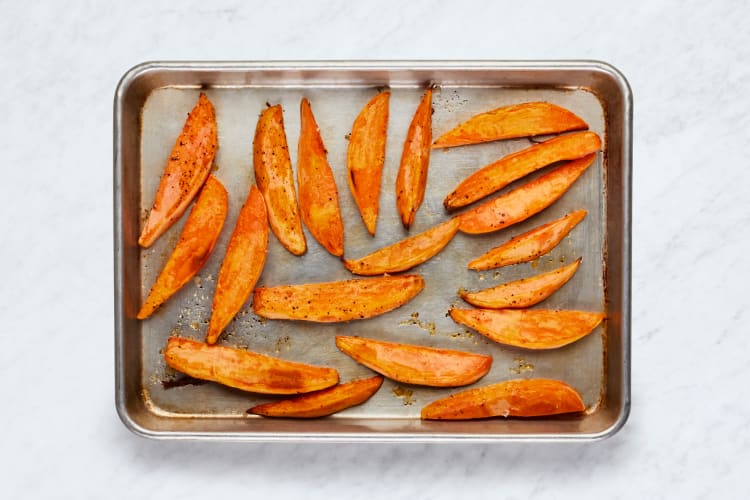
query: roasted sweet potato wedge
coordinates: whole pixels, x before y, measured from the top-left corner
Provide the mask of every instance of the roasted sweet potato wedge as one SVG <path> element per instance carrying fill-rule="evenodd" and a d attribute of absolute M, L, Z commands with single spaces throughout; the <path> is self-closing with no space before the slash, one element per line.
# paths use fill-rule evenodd
<path fill-rule="evenodd" d="M 490 369 L 492 362 L 491 356 L 446 349 L 431 348 L 422 346 L 389 342 L 350 336 L 336 336 L 336 345 L 343 352 L 358 362 L 387 377 L 403 383 L 439 387 L 452 387 L 471 384 L 485 375 Z"/>
<path fill-rule="evenodd" d="M 274 105 L 263 110 L 258 119 L 253 144 L 253 158 L 256 183 L 262 194 L 267 207 L 268 219 L 271 229 L 282 245 L 294 255 L 303 255 L 306 251 L 306 244 L 295 191 L 292 167 L 284 127 L 282 105 Z"/>
<path fill-rule="evenodd" d="M 450 310 L 450 315 L 454 321 L 469 327 L 496 342 L 517 347 L 540 350 L 558 348 L 574 342 L 591 333 L 604 319 L 604 313 L 569 310 L 552 310 L 530 309 L 515 310 L 509 309 L 496 310 L 484 309 L 459 309 L 455 308 Z"/>
<path fill-rule="evenodd" d="M 424 287 L 424 279 L 418 275 L 404 275 L 400 276 L 387 276 L 369 279 L 359 279 L 335 282 L 281 286 L 270 288 L 256 288 L 254 298 L 254 310 L 257 315 L 271 319 L 285 319 L 318 322 L 337 322 L 369 318 L 385 313 L 406 303 L 419 293 Z"/>
<path fill-rule="evenodd" d="M 481 256 L 467 263 L 469 269 L 480 271 L 534 260 L 552 250 L 587 214 L 586 210 L 579 210 L 570 213 L 561 218 L 537 227 L 520 235 L 514 237 L 505 243 L 490 250 Z"/>
<path fill-rule="evenodd" d="M 374 275 L 397 272 L 407 270 L 428 260 L 442 250 L 450 241 L 458 230 L 459 220 L 455 218 L 438 225 L 424 232 L 386 247 L 359 259 L 353 260 L 344 260 L 345 267 L 355 274 L 362 275 Z"/>
<path fill-rule="evenodd" d="M 263 270 L 265 264 L 268 242 L 268 226 L 266 208 L 262 195 L 255 186 L 251 186 L 249 195 L 239 214 L 219 272 L 213 301 L 212 312 L 206 339 L 207 343 L 214 344 L 226 326 L 247 300 Z"/>
<path fill-rule="evenodd" d="M 425 94 L 416 111 L 409 128 L 403 149 L 400 166 L 396 182 L 396 198 L 397 208 L 405 228 L 409 229 L 413 222 L 417 211 L 423 202 L 427 180 L 432 136 L 432 89 L 428 89 Z"/>
<path fill-rule="evenodd" d="M 330 415 L 347 408 L 361 404 L 367 400 L 378 391 L 383 381 L 383 377 L 378 376 L 357 380 L 344 384 L 337 385 L 320 391 L 303 395 L 292 399 L 272 402 L 255 406 L 247 412 L 270 417 L 303 418 L 315 418 Z"/>
<path fill-rule="evenodd" d="M 506 156 L 497 161 L 486 166 L 475 172 L 459 184 L 457 188 L 445 198 L 444 205 L 446 209 L 453 210 L 470 204 L 501 189 L 514 181 L 523 177 L 528 174 L 553 163 L 566 160 L 574 160 L 596 152 L 601 148 L 601 141 L 598 135 L 593 132 L 587 131 L 559 136 Z"/>
<path fill-rule="evenodd" d="M 375 234 L 377 220 L 379 209 L 379 199 L 383 166 L 385 161 L 386 134 L 388 121 L 390 92 L 385 91 L 375 96 L 367 103 L 354 122 L 350 136 L 347 157 L 348 183 L 363 220 L 368 231 L 371 235 Z"/>
<path fill-rule="evenodd" d="M 335 256 L 343 256 L 344 229 L 339 205 L 337 188 L 331 168 L 327 160 L 327 153 L 309 102 L 305 97 L 300 104 L 300 135 L 298 145 L 298 167 L 297 171 L 300 207 L 303 220 L 313 236 L 328 252 Z"/>
<path fill-rule="evenodd" d="M 529 102 L 499 108 L 475 116 L 442 135 L 434 143 L 432 148 L 442 148 L 472 144 L 514 138 L 557 133 L 567 131 L 587 129 L 588 125 L 581 118 L 564 108 L 545 102 Z"/>
<path fill-rule="evenodd" d="M 210 172 L 218 145 L 216 117 L 213 106 L 205 94 L 201 93 L 198 102 L 189 114 L 183 128 L 174 145 L 157 189 L 153 205 L 139 239 L 139 246 L 150 247 L 156 239 L 168 229 L 185 211 L 208 177 Z"/>
<path fill-rule="evenodd" d="M 170 337 L 164 352 L 165 361 L 171 367 L 194 378 L 216 382 L 231 387 L 255 393 L 272 394 L 298 394 L 320 390 L 338 384 L 338 373 L 334 368 L 314 366 L 280 359 L 246 350 L 221 346 L 214 346 L 179 337 Z"/>
<path fill-rule="evenodd" d="M 460 222 L 459 231 L 470 234 L 480 234 L 496 231 L 522 221 L 543 210 L 553 203 L 563 195 L 591 164 L 596 157 L 595 153 L 582 158 L 575 160 L 533 180 L 524 185 L 494 199 L 488 201 L 460 215 Z"/>
<path fill-rule="evenodd" d="M 213 176 L 209 176 L 189 214 L 178 241 L 137 316 L 138 319 L 145 319 L 182 287 L 201 269 L 210 256 L 222 229 L 228 211 L 228 196 L 226 190 L 220 181 Z"/>
<path fill-rule="evenodd" d="M 471 293 L 463 292 L 459 295 L 467 302 L 478 307 L 496 309 L 511 308 L 515 309 L 529 307 L 544 300 L 570 280 L 577 270 L 581 261 L 580 257 L 573 263 L 545 273 L 492 287 L 481 291 Z"/>
<path fill-rule="evenodd" d="M 585 408 L 580 394 L 573 388 L 561 381 L 548 379 L 517 379 L 466 390 L 435 401 L 422 409 L 421 415 L 422 419 L 443 420 L 459 420 L 476 419 L 500 416 L 505 417 L 535 417 L 569 413 L 582 412 Z"/>

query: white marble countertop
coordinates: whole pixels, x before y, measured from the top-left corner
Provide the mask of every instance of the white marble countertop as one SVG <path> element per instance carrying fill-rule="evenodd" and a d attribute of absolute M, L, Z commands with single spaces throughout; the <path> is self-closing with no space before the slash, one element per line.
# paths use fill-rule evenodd
<path fill-rule="evenodd" d="M 744 280 L 750 279 L 750 260 L 744 254 L 750 243 L 750 171 L 747 154 L 750 147 L 750 9 L 745 2 L 599 2 L 515 3 L 493 2 L 315 2 L 149 2 L 48 2 L 1 4 L 0 29 L 2 181 L 0 185 L 0 257 L 6 271 L 0 301 L 5 348 L 0 350 L 0 425 L 0 490 L 3 498 L 221 498 L 236 494 L 276 498 L 599 498 L 741 498 L 750 495 L 746 476 L 750 466 L 749 395 L 750 305 Z M 592 444 L 415 445 L 216 444 L 148 441 L 130 434 L 117 418 L 113 402 L 112 150 L 112 96 L 119 77 L 132 65 L 147 60 L 382 59 L 483 59 L 602 59 L 621 69 L 632 85 L 635 101 L 633 247 L 633 407 L 629 422 L 615 438 Z"/>

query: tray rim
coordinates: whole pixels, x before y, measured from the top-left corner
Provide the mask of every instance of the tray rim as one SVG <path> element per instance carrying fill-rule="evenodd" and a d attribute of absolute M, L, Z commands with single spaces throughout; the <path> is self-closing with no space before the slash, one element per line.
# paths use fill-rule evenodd
<path fill-rule="evenodd" d="M 181 440 L 251 442 L 424 443 L 564 442 L 595 442 L 611 437 L 620 431 L 628 420 L 631 409 L 631 343 L 632 211 L 632 147 L 633 97 L 629 82 L 621 71 L 611 64 L 600 60 L 577 59 L 563 60 L 338 60 L 200 61 L 178 60 L 142 62 L 128 69 L 119 80 L 114 93 L 113 120 L 113 206 L 115 359 L 115 407 L 118 416 L 126 428 L 137 436 L 160 440 Z M 295 432 L 273 433 L 248 431 L 228 432 L 153 430 L 137 423 L 128 410 L 124 382 L 123 346 L 124 342 L 122 287 L 123 280 L 122 257 L 122 193 L 120 181 L 124 169 L 120 147 L 122 139 L 123 98 L 132 84 L 147 73 L 155 71 L 192 69 L 231 72 L 295 69 L 310 70 L 374 70 L 432 69 L 463 70 L 595 70 L 604 73 L 614 81 L 623 99 L 622 163 L 623 175 L 622 302 L 621 316 L 622 354 L 622 403 L 616 418 L 607 428 L 595 433 L 492 434 L 473 433 L 469 434 L 441 433 L 418 434 L 383 432 L 358 433 L 354 432 Z"/>

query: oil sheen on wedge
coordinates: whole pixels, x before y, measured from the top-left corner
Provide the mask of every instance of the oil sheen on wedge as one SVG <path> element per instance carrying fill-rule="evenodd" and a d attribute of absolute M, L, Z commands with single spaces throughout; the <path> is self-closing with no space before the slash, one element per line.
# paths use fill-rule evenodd
<path fill-rule="evenodd" d="M 406 229 L 410 228 L 414 220 L 416 213 L 423 201 L 426 187 L 432 137 L 432 89 L 427 89 L 419 105 L 411 122 L 403 149 L 400 166 L 396 181 L 396 198 L 397 208 L 403 224 Z"/>

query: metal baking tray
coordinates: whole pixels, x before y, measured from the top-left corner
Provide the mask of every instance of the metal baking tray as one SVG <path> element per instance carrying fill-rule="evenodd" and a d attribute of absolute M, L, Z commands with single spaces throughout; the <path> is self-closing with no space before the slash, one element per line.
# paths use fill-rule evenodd
<path fill-rule="evenodd" d="M 593 440 L 613 435 L 627 420 L 630 403 L 630 222 L 632 97 L 626 79 L 612 66 L 599 62 L 481 62 L 193 62 L 144 63 L 125 73 L 116 90 L 114 114 L 114 212 L 116 408 L 124 424 L 135 433 L 146 437 L 270 441 L 422 441 Z M 256 118 L 266 103 L 282 103 L 292 162 L 296 166 L 300 98 L 310 98 L 336 176 L 345 227 L 345 254 L 355 258 L 447 219 L 441 200 L 471 171 L 530 143 L 530 138 L 433 151 L 425 200 L 409 234 L 401 226 L 395 206 L 395 179 L 406 131 L 420 97 L 428 85 L 435 85 L 433 127 L 435 136 L 479 112 L 513 103 L 543 99 L 563 106 L 583 117 L 604 140 L 603 152 L 570 191 L 548 209 L 522 223 L 483 237 L 459 234 L 437 257 L 411 271 L 424 275 L 427 286 L 411 303 L 379 317 L 358 322 L 325 325 L 284 321 L 261 321 L 248 303 L 229 326 L 219 342 L 289 359 L 337 367 L 343 382 L 372 373 L 335 349 L 334 335 L 345 334 L 488 353 L 495 357 L 492 369 L 476 386 L 519 377 L 550 377 L 566 381 L 580 392 L 588 409 L 583 416 L 444 422 L 421 421 L 418 414 L 423 405 L 458 390 L 407 386 L 387 380 L 372 400 L 333 416 L 312 420 L 269 419 L 246 415 L 247 408 L 269 399 L 210 383 L 165 389 L 162 383 L 180 376 L 166 366 L 161 353 L 170 334 L 204 339 L 218 269 L 238 211 L 254 181 L 251 148 Z M 230 194 L 230 213 L 213 255 L 198 275 L 149 320 L 137 321 L 134 316 L 177 239 L 185 216 L 146 251 L 138 247 L 137 238 L 174 140 L 200 91 L 205 91 L 216 107 L 219 133 L 216 174 Z M 558 267 L 582 255 L 583 264 L 573 279 L 540 306 L 607 311 L 607 319 L 594 333 L 567 347 L 551 351 L 534 352 L 500 346 L 454 323 L 445 313 L 452 304 L 462 304 L 456 293 L 459 288 L 478 289 Z M 368 99 L 385 86 L 392 91 L 380 215 L 375 239 L 367 235 L 345 180 L 347 137 L 354 119 Z M 465 269 L 467 261 L 519 233 L 581 207 L 589 214 L 556 249 L 536 261 L 480 273 Z M 348 279 L 351 275 L 307 233 L 308 253 L 294 258 L 271 234 L 267 261 L 259 286 Z"/>

